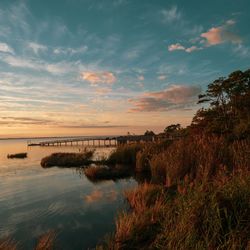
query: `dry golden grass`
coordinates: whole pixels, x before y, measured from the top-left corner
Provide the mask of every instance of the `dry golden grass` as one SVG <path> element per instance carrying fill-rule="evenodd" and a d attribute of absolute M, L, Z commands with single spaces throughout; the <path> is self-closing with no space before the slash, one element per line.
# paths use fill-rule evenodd
<path fill-rule="evenodd" d="M 91 159 L 94 153 L 94 151 L 86 151 L 82 153 L 54 153 L 48 156 L 43 158 L 41 161 L 41 166 L 45 168 L 50 167 L 56 166 L 65 167 L 77 167 L 89 164 L 91 163 Z"/>
<path fill-rule="evenodd" d="M 130 167 L 122 165 L 114 165 L 109 167 L 105 166 L 92 166 L 85 169 L 84 168 L 84 173 L 87 178 L 93 182 L 97 182 L 101 180 L 108 180 L 112 179 L 112 180 L 129 177 L 132 175 L 132 171 Z"/>
<path fill-rule="evenodd" d="M 220 137 L 209 136 L 191 136 L 174 142 L 173 144 L 153 155 L 148 162 L 154 184 L 142 184 L 133 190 L 125 191 L 125 196 L 130 206 L 130 210 L 122 212 L 116 219 L 116 231 L 100 249 L 195 249 L 235 249 L 248 249 L 250 242 L 250 167 L 249 140 L 236 141 L 232 143 Z M 144 164 L 149 152 L 141 151 L 139 155 L 139 164 Z"/>

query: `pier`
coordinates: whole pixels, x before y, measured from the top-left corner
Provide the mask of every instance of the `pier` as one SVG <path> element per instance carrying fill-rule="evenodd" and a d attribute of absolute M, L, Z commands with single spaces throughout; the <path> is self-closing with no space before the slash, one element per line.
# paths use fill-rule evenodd
<path fill-rule="evenodd" d="M 81 137 L 77 138 L 73 138 L 49 140 L 38 142 L 34 142 L 28 141 L 27 144 L 29 146 L 43 146 L 41 147 L 48 146 L 77 146 L 98 147 L 114 147 L 118 145 L 136 143 L 142 143 L 150 141 L 154 141 L 154 137 L 152 136 L 148 136 L 140 135 L 134 136 L 130 135 L 132 136 L 128 136 L 106 137 L 98 137 L 100 138 L 95 137 L 89 138 Z"/>

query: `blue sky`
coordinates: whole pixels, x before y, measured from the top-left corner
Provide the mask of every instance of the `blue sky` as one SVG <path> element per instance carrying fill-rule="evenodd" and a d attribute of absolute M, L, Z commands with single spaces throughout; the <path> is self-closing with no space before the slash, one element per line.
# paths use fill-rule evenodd
<path fill-rule="evenodd" d="M 196 105 L 197 96 L 210 82 L 235 70 L 249 68 L 250 51 L 249 16 L 250 2 L 245 0 L 194 1 L 126 0 L 41 0 L 0 0 L 0 115 L 1 137 L 20 136 L 111 134 L 140 133 L 150 128 L 158 132 L 171 123 L 180 123 L 184 126 L 189 124 L 195 112 L 200 107 Z"/>

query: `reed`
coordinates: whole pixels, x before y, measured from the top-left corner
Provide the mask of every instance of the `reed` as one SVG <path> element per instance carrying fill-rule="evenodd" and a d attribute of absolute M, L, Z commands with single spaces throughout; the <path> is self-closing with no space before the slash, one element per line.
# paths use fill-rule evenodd
<path fill-rule="evenodd" d="M 136 155 L 143 147 L 143 145 L 138 143 L 134 144 L 128 144 L 119 146 L 112 152 L 107 160 L 107 163 L 110 164 L 125 164 L 130 165 L 128 164 L 135 165 L 136 163 Z"/>
<path fill-rule="evenodd" d="M 130 177 L 132 174 L 131 168 L 127 166 L 121 165 L 117 165 L 113 166 L 92 166 L 85 169 L 84 168 L 84 173 L 87 178 L 93 182 L 97 182 L 103 180 L 115 180 L 123 178 Z"/>
<path fill-rule="evenodd" d="M 92 163 L 91 158 L 93 157 L 94 151 L 86 151 L 82 153 L 54 153 L 49 156 L 46 157 L 41 160 L 41 166 L 45 168 L 52 167 L 52 166 L 69 167 L 77 167 L 87 165 L 91 163 Z"/>
<path fill-rule="evenodd" d="M 194 135 L 175 141 L 167 147 L 155 152 L 147 163 L 152 175 L 151 183 L 140 184 L 136 189 L 125 192 L 125 197 L 131 209 L 122 211 L 116 219 L 116 230 L 99 249 L 205 249 L 250 249 L 250 159 L 249 154 L 250 144 L 248 139 L 233 142 L 229 142 L 222 137 L 212 136 L 198 136 Z M 153 150 L 146 152 L 144 147 L 144 156 Z M 141 158 L 143 151 L 139 152 Z"/>

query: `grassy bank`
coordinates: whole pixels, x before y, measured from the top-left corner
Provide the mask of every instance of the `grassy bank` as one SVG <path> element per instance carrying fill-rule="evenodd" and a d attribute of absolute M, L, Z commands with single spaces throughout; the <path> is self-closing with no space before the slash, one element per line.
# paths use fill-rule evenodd
<path fill-rule="evenodd" d="M 151 175 L 151 182 L 139 185 L 137 189 L 125 192 L 125 196 L 131 209 L 120 213 L 116 220 L 116 228 L 115 232 L 104 245 L 96 247 L 99 249 L 247 249 L 250 245 L 250 174 L 250 143 L 249 139 L 232 142 L 217 136 L 191 135 L 169 143 L 151 144 L 144 145 L 136 154 L 136 163 L 134 167 L 134 171 L 149 171 Z"/>

